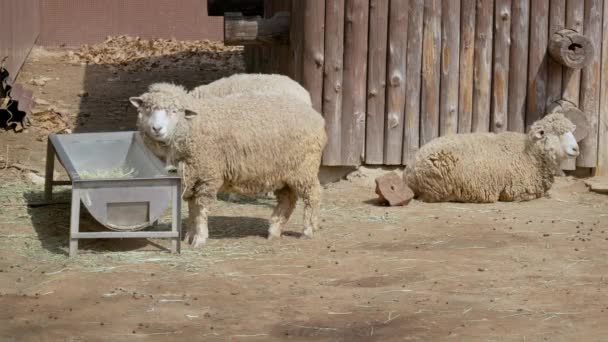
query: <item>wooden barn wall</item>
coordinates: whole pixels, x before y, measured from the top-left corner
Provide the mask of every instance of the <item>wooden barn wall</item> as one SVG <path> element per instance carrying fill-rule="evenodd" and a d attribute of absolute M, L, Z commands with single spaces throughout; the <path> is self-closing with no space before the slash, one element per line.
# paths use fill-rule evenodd
<path fill-rule="evenodd" d="M 608 12 L 608 0 L 468 0 L 452 1 L 430 0 L 316 0 L 291 2 L 267 0 L 268 16 L 278 10 L 291 10 L 290 46 L 246 48 L 249 71 L 286 73 L 310 90 L 314 106 L 325 115 L 329 140 L 323 159 L 323 165 L 357 165 L 362 164 L 405 165 L 420 147 L 436 137 L 461 132 L 525 132 L 531 123 L 544 115 L 548 105 L 561 98 L 573 101 L 585 114 L 591 126 L 589 136 L 580 142 L 581 154 L 577 160 L 564 168 L 585 167 L 596 168 L 601 173 L 608 173 L 608 43 L 608 20 L 603 20 Z M 575 29 L 591 39 L 596 51 L 590 65 L 580 70 L 571 70 L 553 61 L 546 51 L 551 35 L 562 28 Z"/>
<path fill-rule="evenodd" d="M 38 36 L 40 27 L 39 0 L 0 0 L 0 59 L 8 56 L 6 65 L 12 79 L 16 77 L 17 73 L 35 42 Z"/>

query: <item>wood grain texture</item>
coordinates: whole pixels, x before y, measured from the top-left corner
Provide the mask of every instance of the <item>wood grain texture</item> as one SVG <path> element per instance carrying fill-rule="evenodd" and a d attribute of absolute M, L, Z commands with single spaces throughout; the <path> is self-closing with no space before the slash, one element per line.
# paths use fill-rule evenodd
<path fill-rule="evenodd" d="M 496 0 L 495 11 L 494 61 L 493 70 L 492 102 L 491 129 L 494 132 L 502 132 L 507 130 L 508 120 L 508 107 L 509 69 L 511 21 L 511 0 Z"/>
<path fill-rule="evenodd" d="M 388 24 L 389 18 L 389 0 L 370 0 L 369 24 L 369 41 L 368 62 L 369 64 L 367 82 L 367 98 L 365 160 L 366 164 L 384 164 L 385 108 L 385 98 L 386 84 Z"/>
<path fill-rule="evenodd" d="M 403 155 L 402 162 L 407 166 L 418 151 L 420 144 L 420 113 L 421 78 L 423 25 L 424 5 L 424 0 L 410 0 L 409 9 L 408 41 L 406 55 L 407 60 L 406 65 L 406 92 L 404 138 Z"/>
<path fill-rule="evenodd" d="M 271 60 L 270 62 L 272 66 L 272 72 L 284 75 L 290 75 L 291 65 L 290 50 L 289 45 L 279 45 L 272 47 L 270 56 Z M 269 14 L 272 15 L 278 12 L 285 11 L 290 12 L 292 5 L 292 0 L 265 0 L 270 2 L 269 6 L 270 6 Z"/>
<path fill-rule="evenodd" d="M 510 55 L 509 61 L 511 66 L 509 70 L 508 109 L 508 130 L 523 133 L 525 129 L 526 99 L 527 85 L 528 57 L 529 27 L 530 23 L 529 10 L 529 0 L 512 0 L 511 40 Z"/>
<path fill-rule="evenodd" d="M 562 66 L 550 57 L 548 60 L 547 93 L 546 106 L 562 98 Z M 550 8 L 549 29 L 548 33 L 550 38 L 555 33 L 565 28 L 566 6 L 566 0 L 550 0 Z"/>
<path fill-rule="evenodd" d="M 390 165 L 401 165 L 404 127 L 405 86 L 406 74 L 407 31 L 409 15 L 408 10 L 409 1 L 393 0 L 390 2 L 389 21 L 389 47 L 387 77 L 386 109 L 387 115 L 385 121 L 385 136 L 384 163 Z"/>
<path fill-rule="evenodd" d="M 304 3 L 303 20 L 303 33 L 302 84 L 310 93 L 313 106 L 314 109 L 320 112 L 322 111 L 323 64 L 324 62 L 324 42 L 325 0 L 309 0 Z"/>
<path fill-rule="evenodd" d="M 545 114 L 546 102 L 547 66 L 548 27 L 549 21 L 549 0 L 536 0 L 531 2 L 530 15 L 531 19 L 529 53 L 529 63 L 527 97 L 526 130 L 534 122 L 541 118 Z"/>
<path fill-rule="evenodd" d="M 462 0 L 460 26 L 461 33 L 459 68 L 459 102 L 458 125 L 458 133 L 464 133 L 471 132 L 473 105 L 473 90 L 474 68 L 474 54 L 476 11 L 476 0 Z"/>
<path fill-rule="evenodd" d="M 458 132 L 458 106 L 459 64 L 460 42 L 460 25 L 461 1 L 442 1 L 441 56 L 441 83 L 440 100 L 440 136 L 448 134 L 454 134 Z"/>
<path fill-rule="evenodd" d="M 300 83 L 302 82 L 303 36 L 303 15 L 296 15 L 296 13 L 302 13 L 304 9 L 304 1 L 292 1 L 292 7 L 291 12 L 293 16 L 290 21 L 290 53 L 292 62 L 290 74 L 289 76 L 296 81 Z"/>
<path fill-rule="evenodd" d="M 369 9 L 367 0 L 345 0 L 345 9 L 344 48 L 343 100 L 342 109 L 342 165 L 360 165 L 363 158 L 365 138 L 365 129 L 367 58 L 368 34 L 368 19 Z"/>
<path fill-rule="evenodd" d="M 577 166 L 593 168 L 597 166 L 598 150 L 598 126 L 600 95 L 600 67 L 601 57 L 599 53 L 595 53 L 591 62 L 588 66 L 582 69 L 581 76 L 580 109 L 586 114 L 590 130 L 588 136 L 579 143 L 581 153 L 577 159 Z M 592 42 L 602 42 L 602 24 L 603 0 L 585 0 L 584 33 Z"/>
<path fill-rule="evenodd" d="M 342 134 L 341 119 L 342 115 L 343 65 L 344 17 L 344 0 L 326 0 L 325 4 L 326 8 L 325 25 L 326 30 L 325 43 L 324 84 L 323 87 L 323 112 L 328 140 L 323 157 L 323 165 L 332 166 L 341 165 L 341 146 Z"/>
<path fill-rule="evenodd" d="M 578 106 L 579 105 L 580 91 L 580 86 L 581 70 L 576 69 L 564 68 L 562 76 L 563 93 L 562 97 Z M 567 0 L 566 4 L 567 8 L 566 15 L 566 28 L 569 28 L 581 33 L 583 32 L 584 10 L 584 1 L 580 0 Z"/>
<path fill-rule="evenodd" d="M 494 0 L 478 0 L 476 11 L 476 25 L 474 55 L 474 72 L 473 95 L 472 132 L 488 132 L 490 127 L 491 99 L 492 56 L 493 25 Z"/>
<path fill-rule="evenodd" d="M 422 61 L 421 113 L 421 121 L 420 144 L 424 145 L 439 135 L 439 107 L 440 75 L 441 22 L 441 0 L 424 0 L 423 34 Z"/>
<path fill-rule="evenodd" d="M 595 172 L 595 176 L 608 176 L 608 19 L 608 1 L 604 0 L 603 9 L 603 16 L 602 43 L 601 50 L 598 45 L 597 50 L 601 52 L 601 64 L 600 75 L 601 79 L 600 90 L 600 108 L 598 122 L 598 160 Z"/>

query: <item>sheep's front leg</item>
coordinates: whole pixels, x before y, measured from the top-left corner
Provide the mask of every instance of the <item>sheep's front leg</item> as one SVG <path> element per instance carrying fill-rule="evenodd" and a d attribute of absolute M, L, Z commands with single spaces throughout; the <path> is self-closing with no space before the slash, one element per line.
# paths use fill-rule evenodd
<path fill-rule="evenodd" d="M 268 239 L 280 238 L 282 230 L 289 219 L 295 208 L 297 200 L 297 195 L 290 187 L 285 187 L 274 192 L 278 203 L 274 210 L 270 220 L 270 226 L 268 234 Z"/>
<path fill-rule="evenodd" d="M 205 185 L 199 186 L 194 190 L 194 196 L 188 200 L 189 210 L 189 229 L 186 235 L 185 240 L 194 248 L 202 247 L 206 242 L 209 236 L 208 229 L 208 219 L 209 207 L 216 197 L 218 187 L 212 186 L 210 183 Z"/>

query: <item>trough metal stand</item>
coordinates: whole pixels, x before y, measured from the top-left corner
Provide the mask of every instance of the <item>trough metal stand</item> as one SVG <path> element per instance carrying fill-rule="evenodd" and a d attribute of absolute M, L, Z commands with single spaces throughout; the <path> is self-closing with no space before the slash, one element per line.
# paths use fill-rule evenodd
<path fill-rule="evenodd" d="M 53 180 L 54 167 L 56 152 L 50 137 L 47 142 L 47 148 L 45 182 L 45 201 L 51 204 L 53 186 L 66 185 L 72 185 L 70 223 L 69 256 L 72 257 L 76 256 L 78 252 L 78 243 L 79 239 L 118 238 L 171 238 L 171 253 L 180 253 L 181 249 L 180 243 L 181 223 L 181 195 L 178 190 L 181 189 L 181 182 L 179 182 L 172 192 L 172 220 L 171 231 L 155 232 L 146 231 L 126 232 L 80 232 L 79 229 L 80 216 L 81 192 L 86 183 L 70 181 L 57 181 Z"/>

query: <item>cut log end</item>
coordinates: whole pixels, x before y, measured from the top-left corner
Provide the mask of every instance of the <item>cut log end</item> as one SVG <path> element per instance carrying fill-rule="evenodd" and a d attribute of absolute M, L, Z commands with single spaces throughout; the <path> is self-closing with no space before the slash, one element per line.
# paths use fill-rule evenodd
<path fill-rule="evenodd" d="M 375 179 L 376 185 L 376 194 L 378 194 L 380 202 L 386 203 L 391 206 L 403 206 L 408 204 L 413 199 L 414 195 L 413 191 L 404 183 L 401 177 L 395 172 L 392 172 Z"/>
<path fill-rule="evenodd" d="M 594 46 L 590 39 L 572 29 L 563 29 L 553 34 L 548 47 L 549 53 L 554 60 L 564 66 L 574 69 L 580 69 L 590 64 L 595 52 Z"/>
<path fill-rule="evenodd" d="M 258 16 L 252 17 L 245 17 L 239 12 L 227 12 L 224 16 L 224 45 L 287 45 L 289 41 L 289 36 L 290 16 L 289 12 L 277 12 L 272 18 L 262 18 Z"/>

